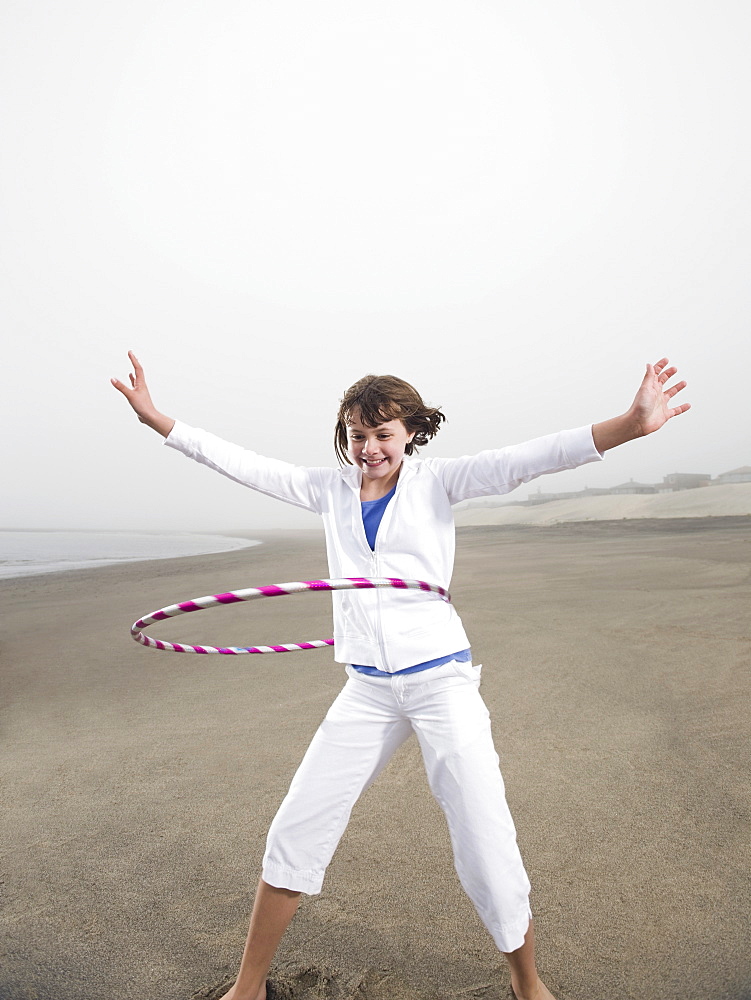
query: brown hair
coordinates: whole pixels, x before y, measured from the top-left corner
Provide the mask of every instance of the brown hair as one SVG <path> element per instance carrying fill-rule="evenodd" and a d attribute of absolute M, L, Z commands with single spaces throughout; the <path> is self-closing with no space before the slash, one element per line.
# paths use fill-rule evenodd
<path fill-rule="evenodd" d="M 408 432 L 414 432 L 413 440 L 405 446 L 405 453 L 411 456 L 417 446 L 424 446 L 433 438 L 446 418 L 440 409 L 426 405 L 415 388 L 404 380 L 390 375 L 366 375 L 348 389 L 341 400 L 336 422 L 334 440 L 335 451 L 340 462 L 352 464 L 348 454 L 347 423 L 353 412 L 358 411 L 363 425 L 374 428 L 383 423 L 397 419 L 402 420 Z"/>

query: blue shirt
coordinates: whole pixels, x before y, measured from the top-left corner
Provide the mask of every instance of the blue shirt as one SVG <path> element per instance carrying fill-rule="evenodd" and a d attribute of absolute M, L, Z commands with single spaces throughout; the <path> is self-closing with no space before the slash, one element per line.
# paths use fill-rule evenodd
<path fill-rule="evenodd" d="M 362 518 L 366 536 L 369 546 L 373 551 L 375 548 L 375 543 L 377 534 L 383 515 L 388 504 L 394 495 L 396 487 L 396 484 L 389 492 L 382 497 L 371 501 L 361 501 Z"/>
<path fill-rule="evenodd" d="M 370 548 L 374 551 L 377 533 L 386 507 L 394 495 L 396 487 L 395 485 L 389 492 L 382 497 L 371 501 L 361 501 L 362 516 L 365 533 Z M 471 649 L 466 649 L 461 651 L 417 664 L 394 673 L 403 674 L 417 672 L 455 660 L 462 662 L 471 662 Z M 372 666 L 352 664 L 352 667 L 362 673 L 379 676 L 391 676 L 388 672 L 380 670 Z"/>

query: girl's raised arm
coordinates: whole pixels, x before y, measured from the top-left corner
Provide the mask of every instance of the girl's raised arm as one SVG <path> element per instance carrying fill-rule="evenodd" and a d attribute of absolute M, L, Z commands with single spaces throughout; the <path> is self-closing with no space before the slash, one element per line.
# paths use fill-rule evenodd
<path fill-rule="evenodd" d="M 129 376 L 131 388 L 113 377 L 111 380 L 112 385 L 125 396 L 141 422 L 150 427 L 166 438 L 170 433 L 174 425 L 175 420 L 159 412 L 155 407 L 151 399 L 142 368 L 133 352 L 129 350 L 128 354 L 134 370 Z"/>

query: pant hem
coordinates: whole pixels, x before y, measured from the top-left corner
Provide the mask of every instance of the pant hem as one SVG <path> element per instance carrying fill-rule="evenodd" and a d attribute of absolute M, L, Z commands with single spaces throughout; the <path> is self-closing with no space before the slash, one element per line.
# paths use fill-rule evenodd
<path fill-rule="evenodd" d="M 532 911 L 528 909 L 526 915 L 517 922 L 512 924 L 507 923 L 493 928 L 487 927 L 500 951 L 507 954 L 517 950 L 522 947 L 532 918 Z"/>
<path fill-rule="evenodd" d="M 266 860 L 262 868 L 262 877 L 265 882 L 273 887 L 286 889 L 293 892 L 300 892 L 310 895 L 316 895 L 320 893 L 325 875 L 301 871 L 296 871 Z"/>

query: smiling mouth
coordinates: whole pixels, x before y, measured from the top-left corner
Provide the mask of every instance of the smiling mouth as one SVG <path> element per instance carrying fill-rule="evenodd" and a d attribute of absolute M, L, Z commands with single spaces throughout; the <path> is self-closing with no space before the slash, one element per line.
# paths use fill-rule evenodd
<path fill-rule="evenodd" d="M 370 460 L 363 458 L 362 463 L 370 467 L 376 467 L 382 464 L 387 461 L 385 458 L 380 460 Z"/>

